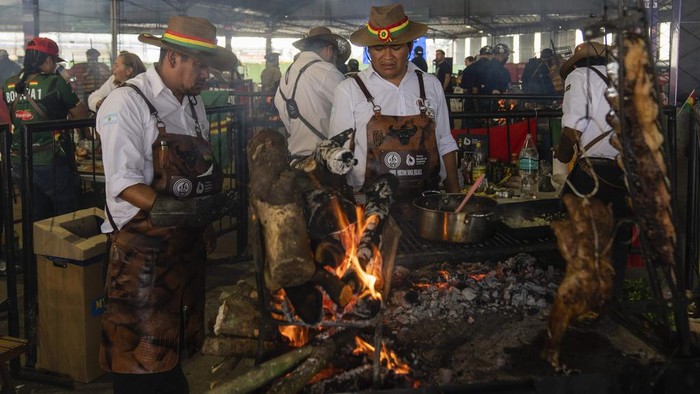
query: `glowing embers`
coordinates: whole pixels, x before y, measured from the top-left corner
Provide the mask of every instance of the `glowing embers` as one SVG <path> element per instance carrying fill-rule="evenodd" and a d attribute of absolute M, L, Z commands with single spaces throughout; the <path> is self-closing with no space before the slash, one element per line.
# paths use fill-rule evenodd
<path fill-rule="evenodd" d="M 396 374 L 405 375 L 409 374 L 411 370 L 407 364 L 401 360 L 399 358 L 394 352 L 387 349 L 386 344 L 381 343 L 380 360 L 381 365 Z M 374 357 L 375 347 L 363 340 L 359 337 L 355 337 L 356 348 L 352 351 L 354 355 L 365 355 L 371 359 Z"/>

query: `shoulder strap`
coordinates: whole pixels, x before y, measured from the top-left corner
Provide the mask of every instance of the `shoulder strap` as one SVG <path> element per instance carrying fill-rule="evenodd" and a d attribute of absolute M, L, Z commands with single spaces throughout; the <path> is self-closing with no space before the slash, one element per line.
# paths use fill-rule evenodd
<path fill-rule="evenodd" d="M 38 105 L 29 92 L 25 90 L 24 96 L 27 100 L 33 109 L 40 116 L 42 120 L 48 120 L 48 117 L 45 111 Z M 11 116 L 14 120 L 17 105 L 19 101 L 21 95 L 17 94 L 12 104 L 11 112 Z M 38 74 L 34 74 L 29 76 L 26 80 L 28 81 L 34 76 Z M 51 87 L 55 86 L 55 81 L 53 81 Z"/>
<path fill-rule="evenodd" d="M 299 110 L 295 100 L 295 96 L 299 80 L 303 73 L 312 65 L 322 61 L 317 59 L 308 63 L 301 68 L 294 83 L 294 85 L 292 93 L 291 98 L 287 98 L 283 92 L 281 86 L 278 88 L 280 95 L 285 102 L 286 106 L 292 105 L 296 108 L 298 116 L 297 116 L 304 124 L 311 131 L 318 137 L 322 140 L 328 139 L 327 137 L 313 126 L 308 120 L 306 120 Z M 291 70 L 291 65 L 285 76 L 285 80 L 287 79 L 290 68 Z"/>
<path fill-rule="evenodd" d="M 119 87 L 129 87 L 135 90 L 137 94 L 141 96 L 146 103 L 149 109 L 151 115 L 155 117 L 157 122 L 157 127 L 160 135 L 166 134 L 164 122 L 160 118 L 156 109 L 150 101 L 146 97 L 142 91 L 136 85 L 129 83 L 124 83 Z"/>
<path fill-rule="evenodd" d="M 419 70 L 415 70 L 416 75 L 417 74 L 419 85 L 420 94 L 420 98 L 425 101 L 426 99 L 425 89 L 424 84 L 423 76 L 423 72 Z"/>
<path fill-rule="evenodd" d="M 588 143 L 584 148 L 582 153 L 587 151 L 594 146 L 600 141 L 611 133 L 613 130 L 611 129 L 599 135 Z"/>
<path fill-rule="evenodd" d="M 368 102 L 374 103 L 373 102 L 373 97 L 369 92 L 366 86 L 358 75 L 354 75 L 352 78 L 354 79 L 365 96 Z"/>
<path fill-rule="evenodd" d="M 595 73 L 604 81 L 607 86 L 610 86 L 610 82 L 607 76 L 604 75 L 601 71 L 596 68 L 592 66 L 588 66 L 587 68 L 591 70 Z"/>

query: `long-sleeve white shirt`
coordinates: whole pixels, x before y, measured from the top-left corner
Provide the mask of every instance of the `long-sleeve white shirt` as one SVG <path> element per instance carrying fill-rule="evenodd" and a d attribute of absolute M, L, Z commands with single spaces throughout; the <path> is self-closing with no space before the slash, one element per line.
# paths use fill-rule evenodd
<path fill-rule="evenodd" d="M 364 182 L 367 156 L 367 124 L 374 113 L 372 103 L 368 102 L 355 80 L 350 78 L 340 84 L 335 92 L 330 124 L 330 135 L 334 136 L 349 128 L 355 128 L 355 158 L 359 161 L 348 176 L 348 183 L 356 189 L 360 189 Z M 420 113 L 417 102 L 420 97 L 419 82 L 415 71 L 419 69 L 413 64 L 409 62 L 407 72 L 398 86 L 382 78 L 371 66 L 357 74 L 365 84 L 369 92 L 374 98 L 374 103 L 381 107 L 382 115 L 405 116 L 416 115 Z M 440 156 L 440 176 L 444 180 L 446 172 L 442 156 L 459 149 L 450 131 L 448 108 L 442 86 L 434 75 L 423 73 L 426 97 L 425 104 L 435 115 L 437 145 Z"/>
<path fill-rule="evenodd" d="M 138 213 L 139 208 L 118 197 L 121 192 L 131 186 L 138 184 L 150 185 L 154 177 L 152 145 L 158 136 L 155 117 L 151 115 L 148 107 L 143 98 L 131 87 L 121 87 L 109 94 L 97 112 L 96 127 L 101 139 L 106 186 L 106 199 L 107 207 L 119 229 Z M 181 104 L 164 83 L 154 67 L 128 81 L 140 89 L 156 109 L 168 133 L 195 136 L 195 121 L 192 115 L 189 100 L 185 97 Z M 195 109 L 203 138 L 209 139 L 209 125 L 201 97 L 197 95 Z M 114 230 L 107 219 L 102 226 L 102 232 L 109 233 Z"/>
<path fill-rule="evenodd" d="M 283 123 L 288 133 L 288 148 L 291 155 L 296 156 L 306 156 L 312 153 L 321 139 L 304 124 L 301 119 L 291 119 L 288 113 L 285 102 L 281 96 L 280 90 L 288 100 L 293 98 L 296 102 L 300 113 L 314 128 L 327 137 L 334 90 L 344 79 L 343 75 L 334 64 L 323 61 L 319 55 L 310 51 L 303 51 L 282 77 L 274 102 Z M 293 93 L 299 71 L 306 65 L 315 60 L 319 61 L 305 70 L 299 79 L 296 89 L 296 94 Z"/>
<path fill-rule="evenodd" d="M 97 112 L 97 105 L 99 101 L 103 99 L 117 87 L 114 82 L 114 75 L 111 75 L 109 78 L 100 88 L 93 92 L 88 96 L 88 106 L 91 111 Z"/>
<path fill-rule="evenodd" d="M 610 106 L 604 96 L 607 86 L 604 80 L 592 70 L 584 66 L 573 70 L 567 77 L 565 81 L 565 91 L 563 101 L 563 108 L 562 125 L 581 132 L 579 145 L 581 149 L 599 135 L 612 128 L 606 121 L 606 115 L 610 110 Z M 590 157 L 613 158 L 620 152 L 609 143 L 609 135 L 592 146 L 585 155 Z M 605 66 L 591 66 L 601 71 L 605 76 L 606 71 Z"/>

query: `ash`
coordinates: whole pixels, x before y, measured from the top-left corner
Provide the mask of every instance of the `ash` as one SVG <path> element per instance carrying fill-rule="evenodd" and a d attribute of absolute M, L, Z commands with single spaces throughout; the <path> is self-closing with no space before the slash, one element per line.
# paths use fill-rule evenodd
<path fill-rule="evenodd" d="M 533 256 L 526 254 L 519 254 L 495 264 L 478 263 L 446 264 L 434 264 L 412 272 L 406 268 L 398 266 L 395 271 L 392 285 L 394 289 L 391 295 L 385 315 L 385 324 L 392 326 L 409 326 L 427 319 L 446 319 L 472 324 L 482 313 L 493 312 L 535 315 L 550 307 L 556 294 L 561 273 L 550 266 L 546 269 L 541 268 L 541 263 Z"/>

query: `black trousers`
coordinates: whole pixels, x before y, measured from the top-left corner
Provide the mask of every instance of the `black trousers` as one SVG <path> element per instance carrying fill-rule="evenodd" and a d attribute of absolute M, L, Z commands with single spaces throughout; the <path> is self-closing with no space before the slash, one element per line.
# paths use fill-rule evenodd
<path fill-rule="evenodd" d="M 189 385 L 179 362 L 172 370 L 165 372 L 149 374 L 131 374 L 113 373 L 113 392 L 116 394 L 189 394 Z"/>

